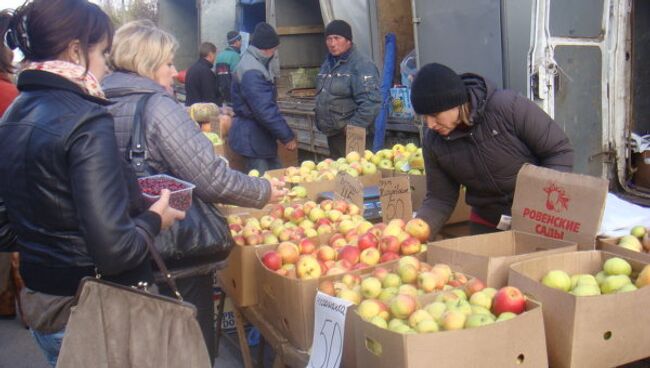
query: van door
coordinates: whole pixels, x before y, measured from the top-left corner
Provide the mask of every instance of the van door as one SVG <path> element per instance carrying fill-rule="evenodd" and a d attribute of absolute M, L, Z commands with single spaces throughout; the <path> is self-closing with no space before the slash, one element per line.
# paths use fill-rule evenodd
<path fill-rule="evenodd" d="M 528 58 L 528 76 L 529 84 L 528 97 L 537 102 L 565 130 L 573 145 L 576 155 L 574 168 L 576 172 L 612 179 L 616 176 L 614 171 L 617 156 L 616 147 L 624 146 L 622 127 L 627 119 L 625 80 L 626 71 L 625 58 L 627 28 L 625 18 L 629 12 L 629 0 L 579 0 L 565 1 L 535 0 L 533 4 L 533 23 L 531 29 L 531 48 Z"/>

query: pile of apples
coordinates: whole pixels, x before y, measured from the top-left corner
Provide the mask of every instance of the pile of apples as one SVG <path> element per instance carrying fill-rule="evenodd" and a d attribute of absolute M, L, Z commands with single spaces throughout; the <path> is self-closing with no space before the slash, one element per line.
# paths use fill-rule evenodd
<path fill-rule="evenodd" d="M 305 238 L 309 238 L 342 230 L 348 232 L 357 226 L 363 223 L 366 230 L 374 225 L 366 221 L 361 214 L 361 209 L 354 204 L 341 200 L 325 200 L 318 204 L 312 201 L 290 205 L 276 204 L 270 207 L 268 214 L 258 218 L 243 218 L 237 215 L 228 216 L 227 219 L 231 233 L 236 244 L 241 245 L 277 244 L 282 241 L 292 241 L 297 242 Z"/>
<path fill-rule="evenodd" d="M 513 318 L 525 310 L 525 296 L 515 287 L 505 287 L 499 290 L 492 288 L 486 288 L 484 283 L 476 278 L 468 279 L 463 273 L 453 272 L 447 264 L 428 265 L 420 262 L 415 257 L 403 257 L 398 263 L 395 274 L 383 268 L 376 268 L 370 276 L 363 278 L 353 274 L 345 274 L 339 283 L 327 280 L 320 283 L 319 291 L 350 301 L 358 306 L 356 312 L 365 320 L 379 327 L 400 333 L 428 333 L 443 330 L 454 330 L 477 327 Z M 417 296 L 438 292 L 435 301 L 421 308 Z M 417 276 L 413 278 L 414 268 Z"/>
<path fill-rule="evenodd" d="M 650 265 L 646 265 L 636 279 L 636 284 L 632 283 L 632 266 L 625 260 L 618 257 L 613 257 L 604 262 L 602 270 L 595 275 L 587 274 L 578 274 L 570 276 L 564 270 L 551 270 L 542 278 L 541 282 L 545 285 L 549 287 L 568 292 L 577 296 L 589 296 L 627 292 L 633 291 L 645 286 L 650 285 Z"/>
<path fill-rule="evenodd" d="M 632 228 L 629 235 L 625 235 L 618 240 L 618 245 L 626 249 L 631 250 L 637 252 L 650 252 L 650 235 L 646 227 L 641 225 L 637 225 Z"/>
<path fill-rule="evenodd" d="M 422 153 L 422 148 L 418 148 L 414 143 L 408 143 L 407 145 L 397 144 L 392 147 L 392 149 L 383 149 L 367 159 L 382 169 L 392 170 L 413 175 L 424 175 L 425 171 L 423 154 Z"/>
<path fill-rule="evenodd" d="M 326 244 L 317 245 L 313 239 L 303 239 L 296 242 L 283 242 L 274 250 L 267 251 L 262 257 L 262 262 L 267 268 L 284 276 L 305 279 L 317 278 L 324 275 L 331 275 L 344 274 L 354 270 L 362 269 L 398 259 L 402 256 L 416 255 L 426 250 L 426 246 L 421 243 L 429 239 L 430 231 L 428 224 L 420 219 L 413 219 L 406 223 L 400 219 L 395 219 L 386 224 L 372 224 L 366 221 L 355 223 L 351 220 L 340 221 L 336 227 L 337 233 L 329 237 Z"/>

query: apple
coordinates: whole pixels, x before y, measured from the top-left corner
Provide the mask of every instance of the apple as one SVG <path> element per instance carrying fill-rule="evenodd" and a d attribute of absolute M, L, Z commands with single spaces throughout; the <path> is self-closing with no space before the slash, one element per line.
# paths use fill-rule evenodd
<path fill-rule="evenodd" d="M 344 235 L 351 231 L 355 229 L 355 223 L 350 220 L 342 220 L 342 221 L 338 223 L 337 230 Z"/>
<path fill-rule="evenodd" d="M 323 262 L 336 260 L 337 254 L 337 252 L 331 246 L 323 245 L 318 248 L 317 253 L 317 257 L 320 261 L 324 261 Z"/>
<path fill-rule="evenodd" d="M 360 215 L 361 215 L 361 208 L 355 204 L 351 203 L 349 203 L 348 206 L 348 214 L 353 216 Z"/>
<path fill-rule="evenodd" d="M 333 201 L 328 199 L 321 201 L 319 205 L 322 210 L 327 211 L 331 210 L 332 208 Z"/>
<path fill-rule="evenodd" d="M 420 321 L 415 328 L 416 332 L 421 333 L 430 333 L 437 332 L 439 331 L 439 327 L 437 323 L 437 322 L 432 319 L 427 319 Z"/>
<path fill-rule="evenodd" d="M 359 261 L 360 253 L 359 248 L 355 246 L 347 245 L 342 248 L 339 252 L 339 259 L 347 260 L 352 265 L 356 265 Z"/>
<path fill-rule="evenodd" d="M 317 230 L 318 235 L 322 235 L 332 233 L 333 231 L 333 227 L 329 225 L 322 225 L 318 227 Z"/>
<path fill-rule="evenodd" d="M 230 224 L 236 224 L 241 226 L 243 225 L 243 221 L 241 217 L 237 215 L 231 215 L 227 217 L 227 223 Z"/>
<path fill-rule="evenodd" d="M 399 259 L 400 258 L 398 254 L 394 252 L 386 252 L 382 254 L 380 258 L 380 263 L 384 263 Z"/>
<path fill-rule="evenodd" d="M 300 253 L 301 254 L 312 254 L 317 250 L 317 246 L 315 242 L 312 240 L 308 238 L 303 238 L 305 239 L 300 240 L 298 247 L 299 247 Z"/>
<path fill-rule="evenodd" d="M 639 225 L 632 227 L 630 234 L 640 239 L 644 237 L 647 231 L 645 226 Z"/>
<path fill-rule="evenodd" d="M 394 317 L 401 319 L 406 319 L 416 310 L 417 306 L 417 301 L 414 297 L 407 295 L 399 294 L 394 297 L 390 303 L 389 309 Z"/>
<path fill-rule="evenodd" d="M 347 273 L 349 274 L 346 274 L 342 277 L 341 282 L 347 287 L 351 289 L 361 284 L 361 278 L 359 275 L 355 274 Z"/>
<path fill-rule="evenodd" d="M 485 293 L 481 291 L 480 291 L 473 293 L 470 297 L 469 302 L 470 304 L 485 308 L 488 310 L 490 310 L 492 306 L 492 298 Z"/>
<path fill-rule="evenodd" d="M 364 298 L 369 299 L 373 299 L 378 297 L 382 289 L 382 284 L 380 280 L 374 277 L 367 277 L 361 281 L 361 293 Z"/>
<path fill-rule="evenodd" d="M 440 321 L 442 315 L 447 309 L 446 304 L 441 302 L 435 302 L 428 304 L 425 308 L 425 310 L 432 316 L 434 320 L 439 321 Z"/>
<path fill-rule="evenodd" d="M 330 276 L 331 275 L 337 275 L 344 274 L 348 272 L 348 269 L 344 268 L 341 267 L 337 265 L 332 265 L 334 266 L 328 266 L 329 269 L 327 270 L 326 275 Z"/>
<path fill-rule="evenodd" d="M 430 236 L 430 228 L 428 224 L 423 220 L 418 218 L 415 218 L 408 221 L 405 226 L 405 231 L 411 235 L 422 242 L 426 242 Z"/>
<path fill-rule="evenodd" d="M 473 278 L 463 285 L 463 289 L 468 297 L 471 297 L 473 294 L 482 290 L 485 288 L 485 284 L 479 279 L 477 278 Z"/>
<path fill-rule="evenodd" d="M 379 244 L 379 249 L 384 253 L 388 252 L 399 253 L 400 249 L 400 244 L 398 239 L 394 236 L 383 236 L 380 241 Z"/>
<path fill-rule="evenodd" d="M 512 319 L 516 317 L 517 315 L 517 314 L 510 312 L 505 312 L 498 315 L 496 322 L 500 322 Z"/>
<path fill-rule="evenodd" d="M 344 288 L 345 289 L 341 289 L 337 295 L 337 297 L 351 302 L 356 305 L 358 305 L 361 301 L 361 295 L 356 291 L 350 289 Z"/>
<path fill-rule="evenodd" d="M 356 230 L 358 234 L 364 234 L 368 233 L 370 229 L 372 229 L 374 225 L 370 222 L 364 219 L 357 225 Z M 378 243 L 378 238 L 373 234 L 371 233 L 375 238 Z"/>
<path fill-rule="evenodd" d="M 466 319 L 467 318 L 465 314 L 459 311 L 455 310 L 449 310 L 444 312 L 440 319 L 441 327 L 445 330 L 458 330 L 463 329 Z"/>
<path fill-rule="evenodd" d="M 405 264 L 409 264 L 415 267 L 415 269 L 419 271 L 421 267 L 421 263 L 416 257 L 410 256 L 405 256 L 399 259 L 398 266 L 400 266 Z"/>
<path fill-rule="evenodd" d="M 639 274 L 636 280 L 635 287 L 640 288 L 650 285 L 650 265 L 645 265 L 641 272 Z"/>
<path fill-rule="evenodd" d="M 630 278 L 626 275 L 611 275 L 606 277 L 602 284 L 600 286 L 601 292 L 604 294 L 608 294 L 615 293 L 619 289 L 626 285 L 631 283 Z"/>
<path fill-rule="evenodd" d="M 339 233 L 336 233 L 332 235 L 328 241 L 328 244 L 334 248 L 339 247 L 346 245 L 346 243 L 345 239 L 343 235 Z"/>
<path fill-rule="evenodd" d="M 358 239 L 357 245 L 362 251 L 368 248 L 378 248 L 378 241 L 376 237 L 371 233 L 367 232 L 360 237 Z"/>
<path fill-rule="evenodd" d="M 471 314 L 471 315 L 467 317 L 464 327 L 469 329 L 470 328 L 474 328 L 491 324 L 495 322 L 494 318 L 492 316 L 484 314 Z"/>
<path fill-rule="evenodd" d="M 522 313 L 525 309 L 525 304 L 526 300 L 524 296 L 518 288 L 510 286 L 506 286 L 498 290 L 493 300 L 492 311 L 495 315 L 499 315 L 504 312 L 511 312 L 517 314 Z"/>
<path fill-rule="evenodd" d="M 362 319 L 369 321 L 374 317 L 378 316 L 381 311 L 382 311 L 381 302 L 377 300 L 373 299 L 367 299 L 360 302 L 357 308 L 357 312 Z"/>
<path fill-rule="evenodd" d="M 385 303 L 389 303 L 398 293 L 398 288 L 396 287 L 389 287 L 387 288 L 383 288 L 378 297 L 378 299 Z"/>
<path fill-rule="evenodd" d="M 332 209 L 340 211 L 342 214 L 347 213 L 348 209 L 348 202 L 347 202 L 344 200 L 334 200 L 332 203 Z"/>
<path fill-rule="evenodd" d="M 643 248 L 643 246 L 640 240 L 636 237 L 632 235 L 625 235 L 619 239 L 618 245 L 622 247 L 633 251 L 640 252 Z"/>
<path fill-rule="evenodd" d="M 318 207 L 315 207 L 309 212 L 308 217 L 310 220 L 318 224 L 319 224 L 319 220 L 326 218 L 326 214 L 324 210 Z"/>
<path fill-rule="evenodd" d="M 370 266 L 373 266 L 379 263 L 381 255 L 379 251 L 375 248 L 367 248 L 361 252 L 359 258 L 360 262 Z"/>
<path fill-rule="evenodd" d="M 304 219 L 298 224 L 299 228 L 300 228 L 306 231 L 308 229 L 313 229 L 315 228 L 315 224 L 310 220 L 308 219 Z"/>
<path fill-rule="evenodd" d="M 385 228 L 385 224 L 381 223 L 375 225 L 367 231 L 371 233 L 376 236 L 376 238 L 381 240 L 384 228 Z"/>
<path fill-rule="evenodd" d="M 421 322 L 425 320 L 433 320 L 433 317 L 423 309 L 418 309 L 413 312 L 408 318 L 408 324 L 410 327 L 415 329 L 418 325 Z"/>
<path fill-rule="evenodd" d="M 397 219 L 392 219 L 388 222 L 387 227 L 392 226 L 396 226 L 400 228 L 400 229 L 404 229 L 406 224 L 404 220 L 399 218 Z"/>
<path fill-rule="evenodd" d="M 620 293 L 634 291 L 639 289 L 633 284 L 627 284 L 617 290 L 617 293 Z"/>
<path fill-rule="evenodd" d="M 299 258 L 300 252 L 298 246 L 291 242 L 283 242 L 278 245 L 276 252 L 281 256 L 283 264 L 290 263 L 292 264 L 297 262 Z"/>
<path fill-rule="evenodd" d="M 236 245 L 240 246 L 244 246 L 246 245 L 246 241 L 244 237 L 241 235 L 236 235 L 232 237 Z"/>
<path fill-rule="evenodd" d="M 381 281 L 383 282 L 384 278 L 390 273 L 386 268 L 380 267 L 378 267 L 374 269 L 372 273 L 372 276 L 377 278 Z"/>
<path fill-rule="evenodd" d="M 252 234 L 251 236 L 245 237 L 247 246 L 248 245 L 257 245 L 262 244 L 263 240 L 261 234 Z"/>
<path fill-rule="evenodd" d="M 322 272 L 320 265 L 315 257 L 311 255 L 302 255 L 296 264 L 296 268 L 297 276 L 301 279 L 316 279 L 321 276 Z"/>
<path fill-rule="evenodd" d="M 397 273 L 398 273 L 402 281 L 402 283 L 412 283 L 416 282 L 418 274 L 418 270 L 411 264 L 400 264 L 398 267 Z"/>
<path fill-rule="evenodd" d="M 417 288 L 413 285 L 409 284 L 403 284 L 399 286 L 398 290 L 398 294 L 410 295 L 411 296 L 415 298 L 417 298 L 420 294 L 420 293 Z"/>
<path fill-rule="evenodd" d="M 564 291 L 569 291 L 571 287 L 571 280 L 568 274 L 561 270 L 551 270 L 543 277 L 542 282 L 545 286 Z"/>
<path fill-rule="evenodd" d="M 419 253 L 421 250 L 421 242 L 417 239 L 411 236 L 410 235 L 407 239 L 402 242 L 400 246 L 401 254 L 406 255 L 411 255 Z"/>
<path fill-rule="evenodd" d="M 437 289 L 439 284 L 438 276 L 432 272 L 421 272 L 417 277 L 417 282 L 418 288 L 422 290 L 426 293 L 430 293 Z"/>
<path fill-rule="evenodd" d="M 598 285 L 586 284 L 582 284 L 578 285 L 570 291 L 570 293 L 576 296 L 588 296 L 601 295 L 601 291 Z"/>
<path fill-rule="evenodd" d="M 449 301 L 444 304 L 446 304 L 447 310 L 459 311 L 463 313 L 468 316 L 472 313 L 472 307 L 467 300 L 461 299 L 457 299 L 459 300 Z"/>
<path fill-rule="evenodd" d="M 262 257 L 262 263 L 269 269 L 273 271 L 275 271 L 281 268 L 282 266 L 282 258 L 278 253 L 278 252 L 270 250 L 270 251 L 265 252 L 263 256 Z"/>
<path fill-rule="evenodd" d="M 619 257 L 613 257 L 604 262 L 603 269 L 607 275 L 623 275 L 630 276 L 632 271 L 631 265 L 625 260 Z"/>
<path fill-rule="evenodd" d="M 316 229 L 310 228 L 311 229 L 306 229 L 304 233 L 304 236 L 308 238 L 312 238 L 317 236 L 319 235 Z"/>
<path fill-rule="evenodd" d="M 346 240 L 348 244 L 353 245 L 351 244 L 357 245 L 358 241 L 358 234 L 357 234 L 355 229 L 353 229 L 346 234 L 345 235 L 345 240 Z"/>
<path fill-rule="evenodd" d="M 362 174 L 365 175 L 372 175 L 376 174 L 377 170 L 377 169 L 376 165 L 371 162 L 366 162 L 362 163 Z"/>
<path fill-rule="evenodd" d="M 319 285 L 318 290 L 322 292 L 331 296 L 335 296 L 336 295 L 336 291 L 334 286 L 334 282 L 331 280 L 324 280 L 319 283 Z"/>

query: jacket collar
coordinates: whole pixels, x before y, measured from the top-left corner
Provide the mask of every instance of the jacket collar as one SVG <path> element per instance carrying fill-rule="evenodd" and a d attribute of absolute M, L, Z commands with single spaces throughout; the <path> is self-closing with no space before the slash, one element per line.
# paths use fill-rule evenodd
<path fill-rule="evenodd" d="M 254 46 L 249 46 L 246 51 L 247 52 L 249 53 L 257 60 L 268 69 L 268 66 L 273 56 L 267 56 L 262 53 L 261 50 Z"/>
<path fill-rule="evenodd" d="M 161 85 L 150 79 L 139 75 L 135 73 L 126 71 L 116 71 L 106 76 L 102 81 L 102 87 L 106 94 L 123 94 L 146 93 L 159 93 L 168 94 L 166 90 Z"/>
<path fill-rule="evenodd" d="M 204 58 L 199 58 L 198 62 L 206 66 L 211 69 L 214 65 Z"/>
<path fill-rule="evenodd" d="M 356 50 L 356 46 L 353 44 L 351 48 L 344 53 L 338 56 L 334 56 L 334 55 L 328 53 L 328 61 L 330 66 L 330 70 L 335 68 L 339 65 L 348 62 L 351 57 L 351 56 Z"/>
<path fill-rule="evenodd" d="M 39 70 L 25 70 L 18 75 L 17 88 L 21 91 L 32 91 L 52 89 L 62 90 L 74 93 L 87 100 L 98 104 L 106 106 L 112 103 L 108 100 L 86 94 L 79 86 L 63 77 L 55 74 Z"/>

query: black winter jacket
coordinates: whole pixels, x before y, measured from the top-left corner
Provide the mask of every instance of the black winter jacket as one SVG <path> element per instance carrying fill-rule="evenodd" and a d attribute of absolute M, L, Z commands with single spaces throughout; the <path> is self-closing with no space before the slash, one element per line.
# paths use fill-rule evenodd
<path fill-rule="evenodd" d="M 563 171 L 571 171 L 574 163 L 574 152 L 567 136 L 557 123 L 533 102 L 511 90 L 499 90 L 489 81 L 480 76 L 468 73 L 461 76 L 468 90 L 471 107 L 471 127 L 463 130 L 460 125 L 446 137 L 438 135 L 434 130 L 426 129 L 423 142 L 423 149 L 427 179 L 427 194 L 417 216 L 429 222 L 433 236 L 437 233 L 452 213 L 458 198 L 460 184 L 466 187 L 466 202 L 478 216 L 493 224 L 498 224 L 501 214 L 510 215 L 517 174 L 521 167 L 526 163 Z"/>
<path fill-rule="evenodd" d="M 95 275 L 95 269 L 107 279 L 126 284 L 142 281 L 152 281 L 146 241 L 151 241 L 160 230 L 160 216 L 147 210 L 134 219 L 130 215 L 132 208 L 123 163 L 118 153 L 112 118 L 101 105 L 106 101 L 84 94 L 78 86 L 64 78 L 42 71 L 24 71 L 19 75 L 18 86 L 21 93 L 0 121 L 0 189 L 0 196 L 5 199 L 8 216 L 16 233 L 21 257 L 21 273 L 29 289 L 53 295 L 74 295 L 81 277 Z M 130 189 L 137 188 L 137 183 L 130 181 Z"/>
<path fill-rule="evenodd" d="M 192 104 L 202 102 L 219 104 L 219 95 L 217 87 L 216 75 L 212 70 L 212 64 L 202 57 L 187 70 L 185 82 L 186 100 L 185 102 L 186 106 L 191 106 Z"/>

